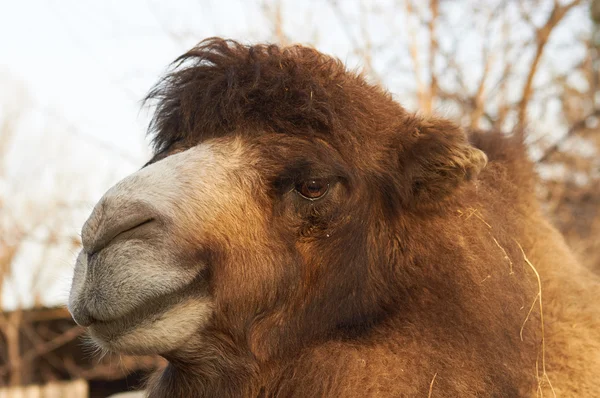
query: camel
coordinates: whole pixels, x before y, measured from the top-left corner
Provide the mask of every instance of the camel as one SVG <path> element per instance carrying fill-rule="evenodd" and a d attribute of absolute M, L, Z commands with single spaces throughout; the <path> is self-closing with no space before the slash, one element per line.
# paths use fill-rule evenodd
<path fill-rule="evenodd" d="M 249 45 L 211 37 L 180 57 L 147 97 L 157 107 L 150 127 L 155 155 L 146 165 L 108 190 L 95 207 L 82 229 L 82 249 L 76 261 L 68 307 L 76 323 L 85 326 L 96 345 L 106 351 L 128 354 L 159 354 L 169 362 L 147 382 L 148 397 L 600 397 L 600 313 L 598 276 L 580 266 L 554 227 L 545 219 L 535 195 L 536 177 L 520 133 L 466 132 L 449 120 L 408 112 L 381 87 L 368 83 L 361 74 L 347 70 L 341 61 L 304 46 Z"/>

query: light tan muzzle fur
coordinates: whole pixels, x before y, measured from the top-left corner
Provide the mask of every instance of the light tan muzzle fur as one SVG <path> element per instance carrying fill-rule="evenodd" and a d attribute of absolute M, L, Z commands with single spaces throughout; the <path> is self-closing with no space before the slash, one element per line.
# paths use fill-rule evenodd
<path fill-rule="evenodd" d="M 82 230 L 83 248 L 77 259 L 69 301 L 69 310 L 78 324 L 88 327 L 93 340 L 102 348 L 127 353 L 158 353 L 170 351 L 180 346 L 194 333 L 206 325 L 211 317 L 212 299 L 209 295 L 203 273 L 207 267 L 202 256 L 202 246 L 219 225 L 238 216 L 248 195 L 239 177 L 250 179 L 251 170 L 242 161 L 243 147 L 239 140 L 232 139 L 225 141 L 212 141 L 173 155 L 146 167 L 119 182 L 106 193 L 97 204 Z"/>

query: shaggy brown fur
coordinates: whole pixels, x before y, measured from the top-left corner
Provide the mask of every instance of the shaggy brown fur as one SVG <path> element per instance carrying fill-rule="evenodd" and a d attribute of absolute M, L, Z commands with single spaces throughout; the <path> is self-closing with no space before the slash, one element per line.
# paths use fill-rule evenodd
<path fill-rule="evenodd" d="M 404 110 L 388 93 L 345 69 L 341 62 L 306 47 L 249 46 L 211 38 L 181 57 L 172 72 L 151 92 L 149 98 L 158 102 L 152 129 L 157 160 L 212 138 L 238 136 L 256 152 L 265 186 L 255 187 L 273 233 L 262 248 L 270 254 L 263 259 L 248 255 L 234 241 L 227 251 L 217 241 L 208 246 L 210 292 L 215 298 L 214 320 L 187 348 L 165 355 L 171 364 L 149 382 L 150 397 L 427 397 L 530 397 L 539 394 L 572 397 L 600 397 L 596 377 L 600 372 L 599 280 L 576 263 L 559 234 L 543 219 L 534 196 L 535 178 L 520 139 L 489 133 L 467 134 L 447 120 L 418 117 Z M 324 201 L 286 205 L 281 198 L 293 182 L 318 175 L 332 179 L 339 189 Z M 278 275 L 262 278 L 261 261 L 269 262 Z M 239 291 L 257 291 L 250 300 Z M 538 272 L 543 296 L 539 296 Z"/>

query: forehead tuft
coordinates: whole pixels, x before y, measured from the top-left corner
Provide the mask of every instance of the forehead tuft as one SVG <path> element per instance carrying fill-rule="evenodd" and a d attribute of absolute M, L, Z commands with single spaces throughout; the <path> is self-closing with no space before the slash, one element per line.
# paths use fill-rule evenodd
<path fill-rule="evenodd" d="M 296 46 L 281 48 L 274 45 L 245 45 L 221 39 L 207 39 L 176 60 L 171 70 L 149 93 L 147 100 L 157 106 L 149 131 L 152 136 L 155 151 L 159 152 L 178 141 L 190 147 L 206 139 L 227 135 L 241 129 L 246 134 L 266 131 L 289 134 L 320 134 L 332 141 L 336 129 L 348 131 L 358 114 L 364 116 L 365 112 L 377 113 L 382 101 L 398 110 L 398 106 L 381 89 L 367 84 L 359 75 L 347 71 L 339 60 L 325 55 L 310 47 Z"/>

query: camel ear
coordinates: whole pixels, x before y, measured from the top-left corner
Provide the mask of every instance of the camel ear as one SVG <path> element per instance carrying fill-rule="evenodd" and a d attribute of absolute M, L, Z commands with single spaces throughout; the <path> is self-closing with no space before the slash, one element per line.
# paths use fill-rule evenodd
<path fill-rule="evenodd" d="M 448 196 L 464 182 L 474 179 L 487 164 L 487 157 L 485 153 L 470 144 L 464 131 L 449 121 L 441 119 L 423 119 L 415 118 L 409 123 L 410 131 L 403 134 L 405 141 L 401 144 L 400 157 L 400 163 L 406 182 L 406 198 L 413 204 L 424 204 L 439 200 Z"/>

